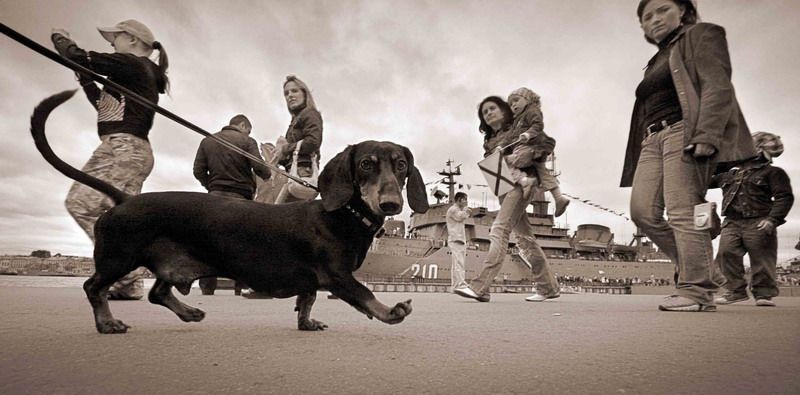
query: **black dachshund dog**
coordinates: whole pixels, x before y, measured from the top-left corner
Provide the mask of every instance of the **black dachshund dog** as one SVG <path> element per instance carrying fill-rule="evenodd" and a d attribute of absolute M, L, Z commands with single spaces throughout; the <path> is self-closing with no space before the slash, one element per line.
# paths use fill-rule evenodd
<path fill-rule="evenodd" d="M 35 108 L 31 121 L 31 131 L 37 148 L 47 161 L 64 175 L 110 196 L 116 205 L 101 216 L 95 226 L 95 274 L 85 282 L 84 289 L 93 309 L 97 331 L 101 333 L 125 333 L 129 326 L 112 316 L 106 296 L 109 286 L 137 267 L 144 266 L 155 275 L 156 281 L 148 296 L 149 302 L 165 306 L 186 322 L 200 322 L 206 314 L 201 310 L 184 304 L 171 293 L 173 286 L 185 295 L 189 292 L 192 282 L 203 277 L 226 277 L 242 281 L 256 291 L 280 298 L 297 296 L 298 328 L 302 330 L 322 330 L 328 326 L 309 317 L 318 290 L 325 289 L 366 315 L 390 324 L 401 323 L 411 312 L 411 299 L 389 307 L 378 301 L 372 292 L 353 277 L 352 273 L 360 267 L 374 238 L 382 226 L 385 216 L 400 214 L 404 204 L 402 190 L 405 183 L 410 207 L 417 212 L 425 212 L 428 208 L 424 184 L 408 148 L 389 142 L 366 141 L 348 147 L 327 163 L 319 177 L 321 200 L 275 205 L 232 199 L 196 192 L 157 192 L 131 196 L 104 182 L 70 166 L 55 155 L 46 140 L 44 126 L 51 111 L 71 97 L 75 91 L 66 91 L 45 99 Z"/>

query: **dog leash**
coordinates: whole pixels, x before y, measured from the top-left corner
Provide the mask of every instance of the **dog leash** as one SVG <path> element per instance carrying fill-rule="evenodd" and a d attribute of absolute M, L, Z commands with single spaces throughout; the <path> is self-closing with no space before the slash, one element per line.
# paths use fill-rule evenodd
<path fill-rule="evenodd" d="M 0 31 L 11 39 L 57 63 L 72 70 L 89 76 L 93 80 L 122 93 L 135 102 L 187 128 L 219 143 L 225 147 L 286 177 L 306 187 L 319 191 L 318 187 L 298 177 L 292 175 L 276 166 L 266 162 L 263 158 L 257 157 L 227 141 L 210 133 L 177 115 L 151 102 L 145 98 L 126 88 L 65 57 L 41 45 L 9 27 L 3 23 L 0 23 Z"/>

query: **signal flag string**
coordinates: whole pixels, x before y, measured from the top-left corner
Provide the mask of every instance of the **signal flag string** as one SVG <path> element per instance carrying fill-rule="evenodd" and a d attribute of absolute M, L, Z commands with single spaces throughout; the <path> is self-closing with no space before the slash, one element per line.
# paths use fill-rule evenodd
<path fill-rule="evenodd" d="M 630 218 L 623 213 L 618 212 L 612 209 L 607 208 L 588 199 L 585 199 L 562 192 L 562 195 L 579 202 L 596 208 L 610 213 L 617 216 L 624 218 L 626 221 L 630 221 Z"/>

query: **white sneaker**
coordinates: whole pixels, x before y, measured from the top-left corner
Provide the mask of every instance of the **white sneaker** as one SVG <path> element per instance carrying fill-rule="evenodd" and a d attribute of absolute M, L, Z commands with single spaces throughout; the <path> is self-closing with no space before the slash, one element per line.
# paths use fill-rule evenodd
<path fill-rule="evenodd" d="M 537 292 L 530 296 L 525 298 L 526 301 L 533 302 L 542 302 L 548 299 L 552 299 L 560 297 L 560 294 L 558 293 L 547 296 L 540 294 Z"/>
<path fill-rule="evenodd" d="M 467 286 L 463 286 L 463 287 L 456 288 L 453 292 L 458 295 L 464 297 L 473 299 L 477 299 L 479 297 L 478 296 L 471 288 Z"/>
<path fill-rule="evenodd" d="M 774 307 L 776 306 L 775 302 L 772 301 L 771 298 L 757 298 L 756 300 L 756 304 L 757 306 L 770 307 Z"/>

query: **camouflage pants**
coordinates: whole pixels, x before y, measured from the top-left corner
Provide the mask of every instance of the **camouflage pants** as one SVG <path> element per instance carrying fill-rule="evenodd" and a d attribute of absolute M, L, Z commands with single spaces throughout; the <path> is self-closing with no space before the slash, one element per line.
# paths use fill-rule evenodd
<path fill-rule="evenodd" d="M 152 170 L 154 161 L 152 151 L 148 141 L 126 133 L 118 133 L 109 135 L 101 136 L 101 143 L 81 170 L 104 181 L 129 194 L 140 194 L 144 181 Z M 94 243 L 94 225 L 100 215 L 113 206 L 113 201 L 106 195 L 83 184 L 75 182 L 70 189 L 65 202 L 67 210 Z M 108 297 L 122 299 L 140 299 L 144 294 L 142 276 L 144 269 L 140 267 L 121 279 L 110 288 Z"/>

